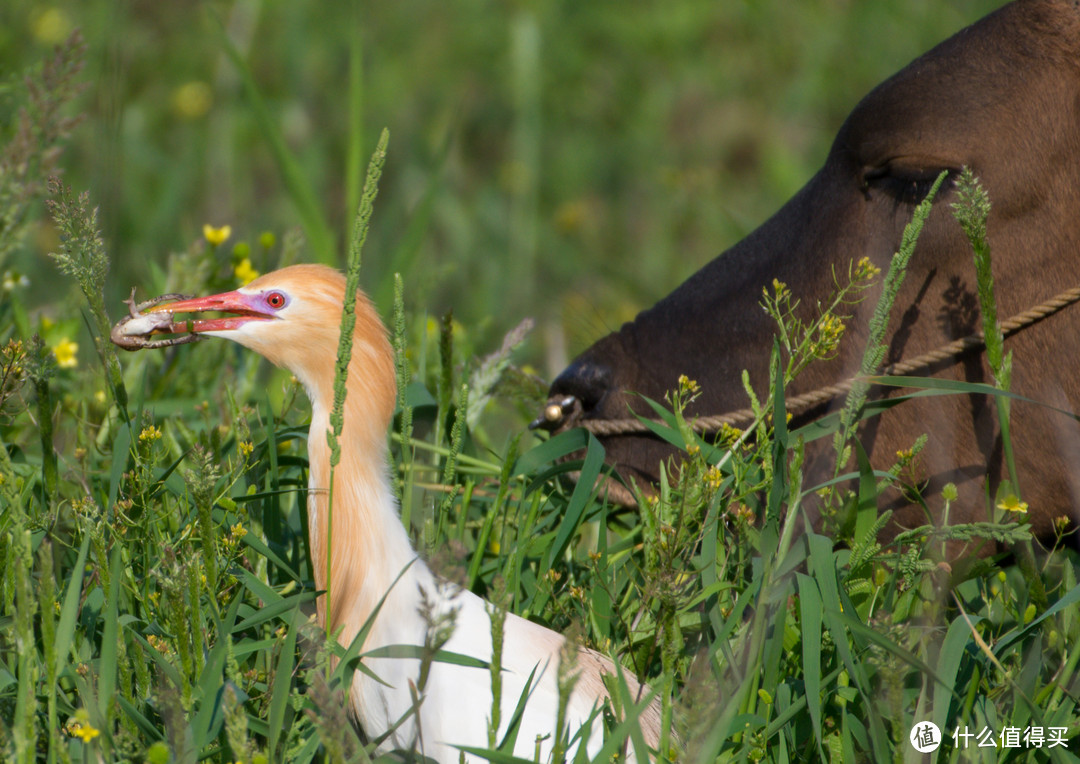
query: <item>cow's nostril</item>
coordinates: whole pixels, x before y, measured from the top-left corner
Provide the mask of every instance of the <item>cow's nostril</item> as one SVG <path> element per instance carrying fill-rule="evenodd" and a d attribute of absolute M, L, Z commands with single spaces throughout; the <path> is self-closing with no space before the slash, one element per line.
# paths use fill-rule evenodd
<path fill-rule="evenodd" d="M 597 410 L 610 389 L 611 370 L 606 366 L 578 360 L 567 367 L 552 384 L 546 406 L 537 418 L 529 425 L 531 429 L 541 428 L 553 432 L 559 431 L 564 428 L 575 426 L 576 422 Z"/>
<path fill-rule="evenodd" d="M 585 361 L 575 361 L 560 374 L 551 385 L 550 394 L 552 398 L 570 395 L 579 401 L 585 415 L 597 409 L 611 388 L 611 370 L 608 366 Z"/>

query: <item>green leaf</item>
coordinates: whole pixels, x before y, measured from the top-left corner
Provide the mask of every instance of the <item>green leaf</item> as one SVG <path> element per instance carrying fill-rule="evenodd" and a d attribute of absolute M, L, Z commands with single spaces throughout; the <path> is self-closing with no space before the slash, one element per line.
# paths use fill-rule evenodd
<path fill-rule="evenodd" d="M 233 626 L 230 633 L 236 634 L 248 629 L 270 621 L 278 617 L 304 602 L 314 601 L 319 594 L 312 591 L 302 591 L 261 608 L 252 615 Z"/>
<path fill-rule="evenodd" d="M 269 730 L 269 753 L 271 760 L 284 760 L 283 751 L 279 753 L 283 733 L 289 731 L 284 728 L 284 720 L 292 689 L 292 674 L 294 666 L 297 636 L 299 632 L 299 607 L 293 611 L 284 641 L 281 646 L 272 684 L 269 712 L 267 717 Z"/>
<path fill-rule="evenodd" d="M 941 646 L 936 667 L 936 672 L 941 681 L 933 685 L 933 721 L 941 730 L 945 730 L 951 700 L 949 696 L 955 694 L 956 679 L 963 664 L 967 646 L 972 637 L 972 630 L 982 617 L 969 618 L 962 614 L 955 618 L 949 627 Z"/>
<path fill-rule="evenodd" d="M 56 641 L 52 648 L 56 667 L 65 665 L 74 636 L 81 595 L 83 577 L 85 570 L 88 551 L 90 543 L 90 535 L 85 533 L 80 547 L 76 563 L 72 571 L 61 608 L 60 618 L 56 629 Z M 119 579 L 114 579 L 114 589 L 120 586 Z"/>
<path fill-rule="evenodd" d="M 521 455 L 514 466 L 513 474 L 518 476 L 534 474 L 541 466 L 554 462 L 586 448 L 589 443 L 590 435 L 585 429 L 575 428 L 559 434 L 543 442 Z"/>
<path fill-rule="evenodd" d="M 417 645 L 396 644 L 379 647 L 365 652 L 361 656 L 371 658 L 422 659 L 425 655 L 425 647 Z M 482 669 L 488 669 L 490 663 L 467 655 L 439 649 L 434 655 L 433 660 L 444 663 Z"/>
<path fill-rule="evenodd" d="M 824 761 L 823 740 L 821 724 L 821 696 L 822 680 L 821 676 L 822 616 L 823 605 L 816 580 L 802 573 L 797 574 L 800 609 L 803 674 L 806 702 L 815 736 L 819 755 Z"/>
<path fill-rule="evenodd" d="M 994 643 L 993 652 L 999 659 L 1003 657 L 1006 651 L 1015 641 L 1033 633 L 1038 625 L 1048 618 L 1080 601 L 1080 584 L 1071 589 L 1039 616 L 1021 628 L 1008 632 Z"/>
<path fill-rule="evenodd" d="M 590 434 L 586 453 L 583 465 L 569 502 L 559 525 L 554 542 L 546 553 L 542 569 L 547 570 L 564 552 L 573 534 L 579 526 L 587 504 L 594 495 L 596 482 L 604 463 L 605 450 L 596 438 Z"/>
<path fill-rule="evenodd" d="M 102 719 L 109 719 L 108 707 L 113 699 L 116 684 L 119 623 L 118 612 L 118 603 L 123 561 L 123 547 L 118 545 L 112 550 L 110 569 L 111 586 L 105 609 L 101 652 L 98 666 L 99 684 L 100 682 L 99 710 Z"/>
<path fill-rule="evenodd" d="M 118 705 L 124 712 L 136 725 L 147 738 L 152 741 L 163 740 L 163 736 L 157 727 L 133 705 L 121 695 L 117 697 Z"/>
<path fill-rule="evenodd" d="M 131 444 L 131 432 L 129 426 L 120 426 L 113 441 L 111 451 L 112 456 L 110 474 L 108 500 L 107 506 L 111 507 L 115 505 L 123 474 L 127 467 L 129 459 L 129 452 Z"/>

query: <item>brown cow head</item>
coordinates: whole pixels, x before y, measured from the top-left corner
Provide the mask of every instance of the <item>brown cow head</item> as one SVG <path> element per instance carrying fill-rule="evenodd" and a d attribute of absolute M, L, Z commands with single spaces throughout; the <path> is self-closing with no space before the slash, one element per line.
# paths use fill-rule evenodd
<path fill-rule="evenodd" d="M 833 288 L 833 275 L 864 255 L 885 270 L 915 206 L 941 171 L 971 167 L 990 194 L 994 206 L 988 223 L 1001 317 L 1010 316 L 1080 282 L 1080 11 L 1073 2 L 1018 0 L 955 35 L 873 90 L 843 123 L 822 169 L 769 221 L 699 271 L 668 296 L 581 354 L 551 385 L 552 400 L 572 399 L 571 413 L 557 428 L 585 419 L 619 419 L 646 408 L 634 392 L 660 400 L 684 373 L 704 388 L 694 412 L 714 415 L 748 405 L 738 377 L 745 368 L 758 391 L 766 391 L 768 354 L 775 326 L 759 305 L 763 287 L 778 277 L 807 305 Z M 1000 479 L 1000 442 L 990 403 L 985 399 L 950 397 L 902 404 L 862 434 L 876 466 L 889 463 L 923 431 L 931 437 L 924 460 L 931 493 L 948 481 L 957 482 L 966 519 L 983 518 L 985 482 Z M 893 312 L 889 361 L 910 358 L 980 328 L 971 250 L 948 208 L 954 194 L 948 181 L 938 196 Z M 1046 532 L 1053 517 L 1068 514 L 1080 503 L 1080 429 L 1069 419 L 1032 406 L 1016 405 L 1012 417 L 1021 488 L 1036 514 L 1036 531 Z M 1015 351 L 1013 391 L 1072 411 L 1080 401 L 1080 382 L 1071 362 L 1080 348 L 1080 306 L 1037 325 L 1006 343 Z M 808 370 L 791 395 L 849 377 L 857 369 L 876 293 L 859 305 L 838 358 Z M 653 480 L 669 449 L 657 440 L 638 436 L 605 438 L 609 459 L 627 479 Z M 990 380 L 981 358 L 973 353 L 940 374 L 975 381 Z M 899 524 L 921 518 L 899 514 Z"/>

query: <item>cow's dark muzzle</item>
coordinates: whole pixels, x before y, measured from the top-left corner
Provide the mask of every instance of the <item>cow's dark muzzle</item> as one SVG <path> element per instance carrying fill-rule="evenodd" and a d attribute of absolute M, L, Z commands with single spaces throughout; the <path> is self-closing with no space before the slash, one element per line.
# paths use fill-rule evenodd
<path fill-rule="evenodd" d="M 582 419 L 598 416 L 601 406 L 611 390 L 612 371 L 605 365 L 579 359 L 565 369 L 556 379 L 551 386 L 548 400 L 543 411 L 529 426 L 533 429 L 541 428 L 554 432 L 572 427 Z"/>
<path fill-rule="evenodd" d="M 543 411 L 529 426 L 533 429 L 543 429 L 555 435 L 581 425 L 591 430 L 588 423 L 629 416 L 629 412 L 617 393 L 623 387 L 614 383 L 615 377 L 611 367 L 605 363 L 581 359 L 575 361 L 553 381 Z M 606 450 L 606 459 L 618 474 L 618 479 L 603 474 L 598 480 L 597 489 L 611 504 L 632 507 L 638 503 L 633 488 L 650 493 L 658 475 L 646 473 L 634 465 L 640 464 L 658 464 L 670 453 L 670 446 L 657 442 L 653 437 L 636 435 L 600 437 Z M 583 450 L 565 456 L 562 460 L 575 460 L 585 457 Z M 571 480 L 578 480 L 580 473 L 570 473 Z M 642 449 L 652 452 L 646 455 Z"/>

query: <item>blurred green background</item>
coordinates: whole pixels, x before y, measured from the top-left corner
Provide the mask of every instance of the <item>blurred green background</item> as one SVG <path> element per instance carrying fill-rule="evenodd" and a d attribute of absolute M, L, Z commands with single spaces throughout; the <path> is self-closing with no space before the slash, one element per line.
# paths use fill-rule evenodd
<path fill-rule="evenodd" d="M 410 310 L 438 315 L 451 308 L 477 350 L 496 348 L 502 335 L 528 315 L 540 323 L 523 357 L 548 378 L 585 346 L 650 304 L 767 218 L 813 174 L 846 114 L 870 88 L 937 42 L 1001 4 L 995 0 L 805 0 L 627 2 L 622 0 L 512 2 L 489 0 L 314 3 L 250 0 L 225 3 L 88 0 L 55 3 L 3 0 L 0 11 L 0 129 L 11 131 L 14 84 L 77 26 L 88 44 L 85 90 L 77 103 L 86 115 L 61 162 L 68 184 L 92 194 L 113 260 L 109 300 L 117 316 L 132 285 L 150 291 L 154 267 L 200 238 L 203 224 L 232 225 L 233 236 L 219 254 L 268 230 L 280 236 L 302 223 L 235 66 L 224 52 L 222 27 L 246 58 L 273 122 L 296 157 L 341 250 L 352 214 L 347 203 L 350 52 L 362 56 L 362 160 L 365 164 L 382 126 L 391 130 L 390 153 L 365 254 L 365 284 L 388 314 L 392 273 L 403 272 Z M 74 289 L 46 257 L 57 237 L 41 209 L 23 248 L 1 267 L 30 277 L 19 298 L 32 309 L 60 321 L 78 312 Z M 255 268 L 274 268 L 255 246 Z"/>

